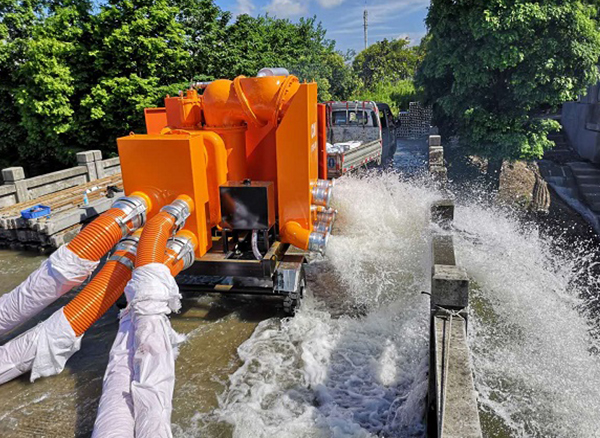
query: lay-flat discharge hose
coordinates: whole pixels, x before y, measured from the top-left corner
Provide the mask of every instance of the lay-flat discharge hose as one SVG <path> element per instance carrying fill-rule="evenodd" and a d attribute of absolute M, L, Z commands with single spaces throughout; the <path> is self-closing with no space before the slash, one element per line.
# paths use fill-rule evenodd
<path fill-rule="evenodd" d="M 193 208 L 193 200 L 187 196 L 183 195 L 177 198 L 173 203 L 165 207 L 146 224 L 140 238 L 135 265 L 136 268 L 140 267 L 153 263 L 164 263 L 168 239 L 173 235 L 173 231 L 184 222 L 189 215 Z"/>
<path fill-rule="evenodd" d="M 81 292 L 70 302 L 64 308 L 64 313 L 66 317 L 77 336 L 81 335 L 92 326 L 118 299 L 122 294 L 126 285 L 131 278 L 135 257 L 135 242 L 129 248 L 117 249 L 101 270 Z"/>

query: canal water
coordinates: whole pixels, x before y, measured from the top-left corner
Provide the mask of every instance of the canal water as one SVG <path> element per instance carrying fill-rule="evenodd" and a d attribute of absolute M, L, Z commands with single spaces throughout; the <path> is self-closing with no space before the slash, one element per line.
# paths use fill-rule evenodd
<path fill-rule="evenodd" d="M 334 202 L 339 214 L 326 258 L 312 259 L 307 269 L 308 293 L 296 317 L 284 319 L 270 303 L 219 297 L 184 296 L 182 312 L 172 318 L 174 329 L 189 336 L 177 359 L 173 420 L 175 437 L 424 437 L 422 420 L 427 389 L 428 329 L 428 296 L 421 293 L 429 289 L 429 247 L 432 230 L 428 218 L 429 204 L 441 195 L 423 178 L 389 173 L 340 179 L 337 183 Z M 593 275 L 593 251 L 541 235 L 536 225 L 525 225 L 511 213 L 480 201 L 459 201 L 455 220 L 457 256 L 473 280 L 469 334 L 485 437 L 600 437 L 600 368 L 597 313 L 590 312 L 598 298 L 598 277 Z M 85 335 L 82 349 L 70 360 L 63 374 L 29 383 L 27 375 L 0 387 L 0 437 L 89 437 L 94 420 L 107 356 L 118 325 L 114 308 Z M 39 265 L 41 257 L 0 250 L 0 294 L 9 291 Z M 397 162 L 419 166 L 420 152 L 400 148 Z M 42 319 L 71 298 L 67 295 L 37 319 Z"/>

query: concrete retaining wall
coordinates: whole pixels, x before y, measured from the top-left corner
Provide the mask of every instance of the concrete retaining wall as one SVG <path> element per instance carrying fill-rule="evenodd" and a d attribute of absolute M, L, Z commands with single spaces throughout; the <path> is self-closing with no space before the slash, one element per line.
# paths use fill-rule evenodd
<path fill-rule="evenodd" d="M 90 182 L 102 178 L 120 173 L 121 169 L 118 157 L 103 160 L 101 151 L 95 150 L 77 153 L 78 167 L 58 171 L 26 179 L 23 167 L 13 167 L 2 170 L 4 185 L 0 187 L 0 209 L 22 202 L 33 200 L 42 196 Z"/>
<path fill-rule="evenodd" d="M 568 102 L 563 105 L 562 112 L 561 123 L 570 143 L 581 157 L 595 163 L 600 163 L 600 85 L 596 85 L 588 88 L 588 93 L 577 102 Z"/>
<path fill-rule="evenodd" d="M 439 226 L 440 230 L 432 236 L 431 253 L 430 343 L 429 385 L 428 396 L 427 425 L 428 438 L 482 438 L 477 401 L 477 394 L 474 387 L 471 358 L 467 338 L 469 294 L 469 279 L 465 269 L 457 265 L 453 237 L 451 233 L 454 216 L 454 199 L 446 191 L 445 198 L 431 205 L 431 221 Z M 445 189 L 447 174 L 443 157 L 443 149 L 440 136 L 435 135 L 429 137 L 429 170 L 435 180 Z"/>

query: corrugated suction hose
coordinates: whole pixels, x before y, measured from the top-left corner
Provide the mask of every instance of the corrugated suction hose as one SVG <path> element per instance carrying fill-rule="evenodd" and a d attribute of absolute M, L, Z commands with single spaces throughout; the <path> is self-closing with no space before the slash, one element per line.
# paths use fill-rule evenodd
<path fill-rule="evenodd" d="M 81 258 L 94 261 L 98 261 L 124 236 L 120 225 L 118 221 L 125 218 L 126 213 L 117 208 L 111 208 L 87 226 L 68 244 L 68 248 Z"/>
<path fill-rule="evenodd" d="M 164 263 L 168 240 L 173 234 L 174 230 L 183 225 L 193 208 L 193 200 L 187 196 L 183 195 L 177 198 L 174 202 L 162 209 L 159 213 L 149 220 L 141 235 L 135 265 L 136 268 L 153 263 Z"/>
<path fill-rule="evenodd" d="M 92 326 L 118 299 L 122 294 L 126 285 L 131 278 L 136 254 L 136 248 L 140 232 L 133 236 L 123 239 L 113 254 L 101 270 L 81 292 L 68 304 L 64 308 L 64 313 L 66 317 L 77 336 L 81 335 Z"/>
<path fill-rule="evenodd" d="M 98 261 L 122 238 L 144 224 L 146 211 L 149 207 L 149 201 L 145 195 L 137 192 L 131 196 L 117 200 L 111 209 L 107 211 L 83 229 L 67 246 L 72 251 L 81 258 L 94 261 Z"/>

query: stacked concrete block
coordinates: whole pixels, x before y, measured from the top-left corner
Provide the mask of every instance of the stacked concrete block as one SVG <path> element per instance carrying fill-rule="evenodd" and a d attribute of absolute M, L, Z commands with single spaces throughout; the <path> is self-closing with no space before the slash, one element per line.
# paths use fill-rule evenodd
<path fill-rule="evenodd" d="M 398 122 L 396 129 L 396 133 L 398 137 L 403 138 L 409 138 L 411 134 L 410 121 L 410 115 L 408 111 L 404 111 L 399 113 L 399 117 Z"/>
<path fill-rule="evenodd" d="M 415 139 L 427 136 L 430 132 L 432 117 L 432 107 L 425 107 L 419 102 L 409 102 L 409 110 L 406 112 L 401 112 L 399 116 L 399 125 L 397 128 L 397 136 L 401 138 L 408 138 Z"/>
<path fill-rule="evenodd" d="M 429 135 L 429 161 L 428 165 L 430 174 L 433 176 L 434 180 L 441 184 L 444 187 L 447 182 L 447 170 L 444 159 L 444 150 L 441 141 L 441 136 L 437 135 Z"/>

